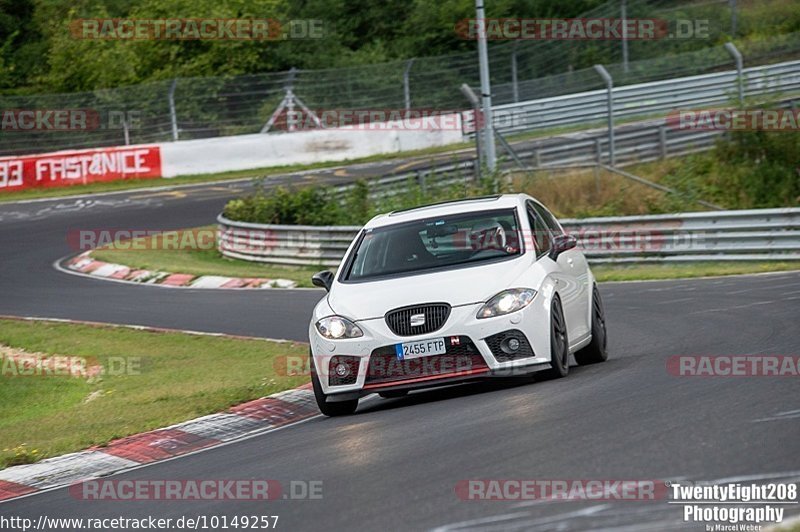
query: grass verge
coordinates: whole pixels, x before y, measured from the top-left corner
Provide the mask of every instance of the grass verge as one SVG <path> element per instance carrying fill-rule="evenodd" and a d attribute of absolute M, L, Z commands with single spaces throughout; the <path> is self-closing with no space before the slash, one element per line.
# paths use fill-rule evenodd
<path fill-rule="evenodd" d="M 746 262 L 718 261 L 720 262 L 702 262 L 687 264 L 636 264 L 626 265 L 618 264 L 614 265 L 602 264 L 592 265 L 592 271 L 599 282 L 690 278 L 759 273 L 800 270 L 800 261 Z"/>
<path fill-rule="evenodd" d="M 4 407 L 0 419 L 0 468 L 105 444 L 111 440 L 221 411 L 231 406 L 303 384 L 308 378 L 279 376 L 274 361 L 282 355 L 307 356 L 307 346 L 299 343 L 194 335 L 175 332 L 153 332 L 117 327 L 0 319 L 0 344 L 27 352 L 82 358 L 109 369 L 109 374 L 89 378 L 57 375 L 30 376 L 15 374 L 21 367 L 10 362 L 6 354 L 1 361 L 3 370 L 0 374 L 0 403 Z"/>

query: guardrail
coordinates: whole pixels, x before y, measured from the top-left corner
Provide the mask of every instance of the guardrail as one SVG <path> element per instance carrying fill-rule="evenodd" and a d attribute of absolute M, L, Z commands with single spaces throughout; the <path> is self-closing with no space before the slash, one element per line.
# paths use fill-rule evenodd
<path fill-rule="evenodd" d="M 711 261 L 800 260 L 800 208 L 768 209 L 685 213 L 658 215 L 611 217 L 561 220 L 565 229 L 576 237 L 590 262 L 678 262 Z M 355 226 L 300 226 L 255 224 L 232 221 L 220 215 L 217 220 L 219 227 L 218 247 L 223 256 L 237 259 L 283 265 L 300 265 L 337 266 L 360 228 Z"/>
<path fill-rule="evenodd" d="M 739 76 L 736 70 L 615 87 L 612 90 L 615 119 L 662 114 L 678 109 L 706 108 L 728 104 L 738 98 Z M 510 104 L 493 106 L 493 123 L 496 129 L 505 134 L 578 124 L 595 123 L 605 120 L 608 112 L 606 88 Z M 782 98 L 800 93 L 800 60 L 771 65 L 746 68 L 742 71 L 742 97 L 747 98 L 777 95 Z M 474 122 L 465 121 L 464 128 L 474 128 Z"/>
<path fill-rule="evenodd" d="M 685 155 L 710 150 L 725 132 L 716 130 L 708 131 L 698 131 L 675 129 L 667 125 L 664 120 L 643 123 L 617 130 L 615 138 L 615 165 L 624 165 L 651 161 L 674 156 Z M 541 147 L 516 151 L 516 156 L 530 168 L 546 168 L 550 166 L 562 166 L 597 163 L 609 160 L 609 148 L 606 129 L 561 137 Z"/>
<path fill-rule="evenodd" d="M 284 265 L 310 265 L 335 266 L 339 264 L 349 245 L 360 229 L 358 226 L 323 226 L 277 225 L 256 224 L 232 221 L 219 214 L 217 221 L 219 225 L 217 242 L 219 251 L 226 257 L 256 262 Z"/>

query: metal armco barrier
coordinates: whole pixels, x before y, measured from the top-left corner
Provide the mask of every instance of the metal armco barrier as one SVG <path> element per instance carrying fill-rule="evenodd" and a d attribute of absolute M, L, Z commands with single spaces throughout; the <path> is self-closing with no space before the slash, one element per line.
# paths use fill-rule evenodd
<path fill-rule="evenodd" d="M 739 75 L 735 69 L 723 72 L 613 87 L 614 119 L 657 115 L 677 110 L 708 108 L 731 105 L 737 93 Z M 578 124 L 598 123 L 608 118 L 607 91 L 603 89 L 492 107 L 494 128 L 505 134 Z M 743 92 L 745 97 L 760 97 L 774 95 L 784 100 L 787 95 L 797 95 L 800 90 L 800 61 L 792 61 L 772 65 L 752 67 L 743 69 Z M 468 122 L 464 126 L 468 128 L 473 125 Z"/>
<path fill-rule="evenodd" d="M 286 265 L 315 265 L 334 266 L 338 264 L 345 253 L 350 243 L 359 231 L 360 227 L 350 226 L 304 226 L 256 224 L 232 221 L 219 214 L 217 221 L 219 225 L 218 234 L 218 246 L 221 253 L 226 257 L 257 262 Z"/>
<path fill-rule="evenodd" d="M 578 220 L 572 219 L 561 220 L 565 229 L 576 236 L 590 262 L 666 262 L 776 260 L 800 260 L 800 208 L 771 209 L 703 212 L 656 215 L 590 218 Z"/>
<path fill-rule="evenodd" d="M 725 132 L 716 130 L 706 131 L 698 131 L 674 129 L 666 124 L 664 120 L 660 120 L 628 126 L 617 130 L 615 141 L 615 157 L 617 166 L 646 162 L 674 156 L 687 155 L 712 149 L 717 141 Z M 558 166 L 603 162 L 609 159 L 608 141 L 605 129 L 563 136 L 538 149 L 517 151 L 517 156 L 531 168 Z"/>
<path fill-rule="evenodd" d="M 800 208 L 768 209 L 706 212 L 561 220 L 565 230 L 579 238 L 580 245 L 590 262 L 680 262 L 707 261 L 800 260 Z M 225 257 L 271 264 L 337 266 L 360 228 L 355 226 L 315 227 L 311 226 L 264 225 L 231 221 L 220 215 L 217 220 L 219 225 L 219 249 Z"/>

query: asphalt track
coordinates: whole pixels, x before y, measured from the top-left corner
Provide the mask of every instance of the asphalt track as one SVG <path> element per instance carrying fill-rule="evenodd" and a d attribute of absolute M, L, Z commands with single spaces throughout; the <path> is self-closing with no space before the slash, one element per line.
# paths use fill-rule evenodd
<path fill-rule="evenodd" d="M 702 525 L 683 523 L 681 507 L 658 501 L 531 502 L 462 501 L 455 494 L 456 482 L 467 479 L 615 479 L 800 481 L 800 380 L 796 377 L 674 377 L 665 370 L 670 355 L 800 354 L 800 272 L 713 279 L 601 285 L 608 317 L 611 357 L 606 364 L 573 368 L 566 381 L 509 380 L 421 392 L 396 400 L 368 399 L 353 417 L 330 419 L 320 417 L 268 434 L 118 475 L 118 479 L 231 479 L 322 480 L 323 500 L 257 502 L 78 502 L 63 488 L 1 504 L 0 515 L 28 517 L 173 517 L 204 515 L 278 515 L 281 530 L 417 530 L 424 529 L 561 530 L 613 529 L 628 530 L 704 529 Z M 322 294 L 317 291 L 216 291 L 130 286 L 67 275 L 54 270 L 51 263 L 71 252 L 65 236 L 70 229 L 124 228 L 165 229 L 208 224 L 230 196 L 242 190 L 242 184 L 196 186 L 172 192 L 130 192 L 84 200 L 62 200 L 0 205 L 0 314 L 81 319 L 303 340 L 310 310 Z M 364 169 L 313 173 L 310 178 L 334 180 Z M 800 514 L 797 505 L 785 508 L 788 515 Z"/>

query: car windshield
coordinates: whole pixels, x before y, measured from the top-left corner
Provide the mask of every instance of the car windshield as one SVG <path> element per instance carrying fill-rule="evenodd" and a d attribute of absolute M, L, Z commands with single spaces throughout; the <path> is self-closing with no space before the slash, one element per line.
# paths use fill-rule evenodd
<path fill-rule="evenodd" d="M 401 275 L 425 270 L 453 268 L 486 261 L 506 258 L 521 254 L 521 241 L 515 209 L 506 209 L 427 218 L 399 224 L 365 230 L 349 258 L 344 280 L 352 281 L 391 275 Z"/>

